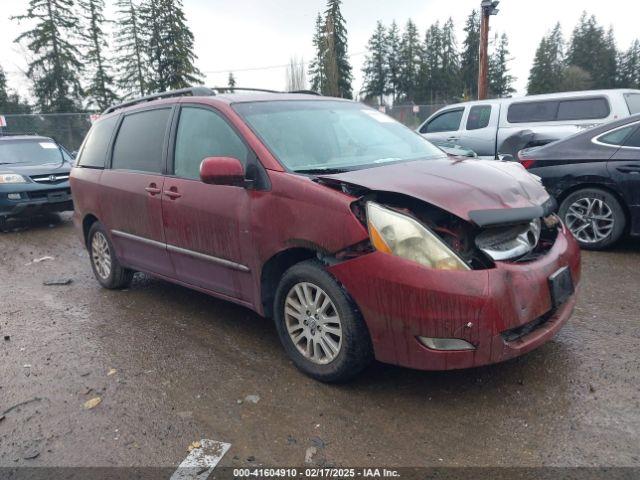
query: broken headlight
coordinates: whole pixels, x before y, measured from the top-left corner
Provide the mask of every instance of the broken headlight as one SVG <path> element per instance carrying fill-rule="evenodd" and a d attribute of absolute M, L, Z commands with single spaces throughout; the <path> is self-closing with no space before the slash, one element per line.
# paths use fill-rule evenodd
<path fill-rule="evenodd" d="M 470 270 L 469 266 L 454 253 L 442 240 L 426 227 L 411 217 L 386 208 L 373 202 L 367 202 L 367 221 L 372 245 L 379 251 L 398 256 L 413 261 L 430 268 L 446 270 Z"/>

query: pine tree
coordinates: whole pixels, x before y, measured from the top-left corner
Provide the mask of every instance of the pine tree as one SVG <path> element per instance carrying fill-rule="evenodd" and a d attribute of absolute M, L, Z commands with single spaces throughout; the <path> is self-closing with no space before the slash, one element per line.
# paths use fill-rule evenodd
<path fill-rule="evenodd" d="M 143 34 L 141 30 L 138 8 L 133 0 L 117 0 L 118 16 L 116 36 L 116 49 L 117 55 L 116 60 L 118 67 L 118 86 L 124 92 L 126 97 L 137 95 L 143 96 L 147 91 L 147 69 L 143 44 Z"/>
<path fill-rule="evenodd" d="M 227 82 L 230 94 L 231 93 L 233 93 L 236 85 L 236 82 L 233 72 L 229 72 L 228 78 L 228 82 Z"/>
<path fill-rule="evenodd" d="M 443 43 L 442 33 L 439 22 L 437 22 L 428 28 L 425 34 L 424 46 L 421 51 L 422 55 L 419 68 L 418 83 L 418 91 L 415 98 L 416 102 L 436 103 L 441 96 L 443 83 L 442 75 L 443 55 Z"/>
<path fill-rule="evenodd" d="M 463 44 L 463 50 L 461 56 L 461 73 L 464 95 L 467 99 L 477 98 L 478 94 L 479 56 L 480 34 L 480 17 L 477 11 L 474 9 L 467 19 L 464 30 L 466 35 Z"/>
<path fill-rule="evenodd" d="M 408 20 L 400 41 L 400 76 L 399 81 L 398 96 L 406 101 L 413 101 L 418 91 L 420 70 L 422 59 L 422 47 L 420 44 L 418 29 L 412 20 Z"/>
<path fill-rule="evenodd" d="M 185 16 L 182 8 L 182 0 L 146 0 L 141 10 L 142 31 L 146 31 L 148 36 L 148 57 L 150 68 L 148 91 L 162 91 L 185 88 L 195 84 L 201 84 L 201 73 L 194 64 L 196 57 L 194 51 L 194 37 L 186 22 Z"/>
<path fill-rule="evenodd" d="M 442 52 L 442 60 L 440 76 L 440 84 L 439 92 L 444 101 L 458 100 L 463 92 L 460 63 L 460 58 L 458 53 L 455 35 L 455 27 L 452 19 L 450 17 L 441 30 Z"/>
<path fill-rule="evenodd" d="M 528 95 L 556 92 L 562 90 L 564 69 L 564 42 L 560 25 L 558 22 L 553 30 L 547 35 L 543 37 L 536 51 L 528 82 Z"/>
<path fill-rule="evenodd" d="M 509 60 L 508 40 L 507 36 L 504 32 L 501 36 L 496 35 L 494 43 L 494 49 L 489 60 L 489 89 L 492 95 L 498 97 L 505 97 L 516 91 L 513 86 L 514 77 L 509 74 L 508 64 Z"/>
<path fill-rule="evenodd" d="M 4 112 L 3 107 L 7 104 L 8 98 L 7 84 L 6 80 L 6 76 L 2 67 L 0 65 L 0 112 Z"/>
<path fill-rule="evenodd" d="M 400 81 L 400 42 L 401 42 L 399 30 L 397 24 L 394 20 L 388 30 L 386 38 L 387 58 L 388 76 L 389 74 L 388 82 L 389 92 L 392 96 L 394 104 L 399 93 Z"/>
<path fill-rule="evenodd" d="M 26 47 L 33 53 L 33 59 L 29 65 L 27 75 L 33 82 L 33 90 L 38 106 L 43 113 L 56 112 L 73 112 L 80 109 L 82 90 L 78 75 L 82 70 L 82 65 L 78 58 L 80 54 L 73 42 L 74 36 L 79 29 L 79 22 L 73 11 L 74 4 L 73 0 L 29 0 L 26 14 L 12 18 L 36 22 L 34 27 L 20 35 L 15 42 L 26 41 Z"/>
<path fill-rule="evenodd" d="M 311 86 L 311 90 L 323 94 L 327 93 L 326 87 L 327 81 L 325 68 L 326 46 L 325 24 L 320 13 L 318 13 L 316 19 L 315 30 L 313 38 L 313 44 L 315 51 L 314 59 L 310 62 L 308 74 L 310 79 Z"/>
<path fill-rule="evenodd" d="M 640 89 L 640 40 L 636 39 L 631 45 L 629 49 L 619 55 L 617 87 L 622 88 L 629 88 Z"/>
<path fill-rule="evenodd" d="M 325 66 L 327 73 L 329 95 L 350 99 L 353 97 L 352 92 L 352 68 L 349 61 L 348 54 L 347 36 L 346 23 L 341 13 L 340 7 L 343 0 L 328 0 L 325 14 L 326 18 L 326 34 L 327 40 L 326 44 L 327 48 L 325 60 Z"/>
<path fill-rule="evenodd" d="M 101 111 L 114 104 L 118 97 L 114 90 L 114 78 L 111 73 L 111 69 L 105 56 L 105 51 L 107 47 L 103 26 L 106 21 L 103 13 L 104 7 L 104 0 L 79 0 L 79 5 L 82 11 L 85 23 L 80 35 L 84 43 L 85 54 L 83 58 L 85 67 L 90 71 L 89 84 L 85 92 L 89 108 L 96 107 Z"/>
<path fill-rule="evenodd" d="M 366 57 L 363 69 L 364 79 L 364 92 L 367 97 L 377 97 L 381 106 L 384 102 L 383 96 L 389 92 L 389 72 L 387 52 L 386 33 L 386 29 L 380 20 L 378 21 L 375 32 L 369 40 L 367 47 L 368 53 Z"/>
<path fill-rule="evenodd" d="M 614 86 L 616 74 L 616 60 L 617 54 L 612 30 L 607 36 L 602 27 L 598 25 L 595 15 L 588 17 L 585 11 L 578 24 L 574 29 L 567 55 L 567 65 L 579 67 L 590 75 L 593 88 L 610 88 Z"/>

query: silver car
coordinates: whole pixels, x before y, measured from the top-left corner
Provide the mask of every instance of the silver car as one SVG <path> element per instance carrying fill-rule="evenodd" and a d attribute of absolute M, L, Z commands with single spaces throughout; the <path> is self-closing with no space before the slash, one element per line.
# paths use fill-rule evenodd
<path fill-rule="evenodd" d="M 519 150 L 529 147 L 543 145 L 552 141 L 562 139 L 581 130 L 640 112 L 640 90 L 617 89 L 568 92 L 512 98 L 477 101 L 455 104 L 444 107 L 428 118 L 417 130 L 421 134 L 430 141 L 454 143 L 474 151 L 482 158 L 498 158 L 499 154 L 510 154 L 515 156 Z"/>

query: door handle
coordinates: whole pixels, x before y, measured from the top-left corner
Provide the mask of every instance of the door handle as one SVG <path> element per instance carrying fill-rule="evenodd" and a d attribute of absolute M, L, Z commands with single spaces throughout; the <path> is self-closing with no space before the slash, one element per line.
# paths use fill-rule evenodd
<path fill-rule="evenodd" d="M 145 191 L 149 193 L 149 194 L 153 196 L 161 193 L 161 189 L 157 187 L 155 183 L 151 183 L 149 186 L 145 187 Z"/>
<path fill-rule="evenodd" d="M 453 137 L 448 137 L 446 140 L 451 142 L 459 140 L 459 137 L 457 137 L 451 136 Z"/>
<path fill-rule="evenodd" d="M 633 174 L 640 174 L 640 166 L 621 166 L 616 168 L 619 172 Z"/>
<path fill-rule="evenodd" d="M 164 194 L 171 199 L 174 200 L 181 197 L 183 195 L 178 192 L 176 187 L 172 187 L 168 190 L 164 191 Z"/>

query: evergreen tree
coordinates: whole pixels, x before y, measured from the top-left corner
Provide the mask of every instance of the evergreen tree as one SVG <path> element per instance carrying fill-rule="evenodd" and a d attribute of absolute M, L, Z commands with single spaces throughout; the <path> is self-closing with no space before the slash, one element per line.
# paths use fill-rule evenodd
<path fill-rule="evenodd" d="M 640 40 L 636 39 L 627 51 L 619 54 L 617 87 L 621 88 L 629 88 L 640 89 Z"/>
<path fill-rule="evenodd" d="M 314 59 L 310 62 L 308 74 L 310 79 L 311 86 L 311 90 L 323 94 L 327 93 L 327 80 L 325 68 L 326 46 L 325 24 L 320 13 L 319 12 L 316 19 L 315 30 L 313 40 L 313 44 L 315 51 Z"/>
<path fill-rule="evenodd" d="M 588 73 L 592 80 L 592 88 L 610 88 L 614 86 L 616 75 L 616 62 L 617 54 L 612 30 L 605 34 L 604 29 L 598 24 L 594 15 L 588 17 L 585 11 L 578 24 L 574 29 L 567 54 L 567 65 L 576 66 Z"/>
<path fill-rule="evenodd" d="M 422 48 L 420 44 L 418 29 L 412 20 L 408 20 L 400 41 L 400 65 L 399 69 L 400 73 L 399 81 L 398 96 L 406 101 L 413 101 L 418 93 L 419 80 L 420 70 L 422 62 Z"/>
<path fill-rule="evenodd" d="M 182 0 L 146 0 L 141 11 L 142 30 L 148 33 L 148 54 L 150 69 L 148 91 L 163 91 L 188 87 L 194 84 L 201 84 L 201 73 L 194 64 L 196 57 L 193 50 L 194 44 L 194 37 L 186 23 L 186 19 L 182 7 Z"/>
<path fill-rule="evenodd" d="M 399 30 L 397 24 L 394 20 L 389 28 L 386 39 L 387 48 L 387 52 L 388 82 L 389 93 L 392 95 L 393 101 L 395 103 L 399 90 L 400 84 L 400 49 L 401 51 L 400 42 L 401 42 Z"/>
<path fill-rule="evenodd" d="M 348 54 L 347 36 L 346 23 L 341 13 L 340 7 L 343 0 L 327 0 L 326 21 L 326 35 L 327 39 L 326 44 L 327 48 L 325 60 L 325 66 L 327 73 L 329 95 L 352 99 L 352 68 L 349 61 Z"/>
<path fill-rule="evenodd" d="M 83 69 L 79 57 L 79 52 L 73 41 L 74 36 L 79 29 L 79 22 L 73 11 L 74 4 L 73 0 L 29 0 L 26 14 L 15 17 L 18 21 L 25 20 L 35 23 L 32 29 L 21 34 L 15 41 L 17 42 L 26 41 L 26 47 L 33 53 L 33 59 L 29 65 L 27 75 L 33 82 L 33 90 L 38 106 L 43 113 L 56 112 L 73 112 L 79 110 L 82 91 L 78 74 Z"/>
<path fill-rule="evenodd" d="M 229 72 L 228 79 L 228 84 L 229 92 L 232 93 L 234 92 L 234 89 L 236 85 L 236 82 L 233 72 Z"/>
<path fill-rule="evenodd" d="M 116 36 L 116 45 L 118 72 L 118 85 L 127 97 L 138 95 L 143 96 L 147 91 L 147 69 L 143 44 L 143 34 L 141 30 L 138 8 L 133 0 L 117 0 L 118 16 Z"/>
<path fill-rule="evenodd" d="M 7 85 L 6 80 L 6 76 L 2 67 L 0 65 L 0 113 L 4 111 L 2 107 L 7 104 L 8 96 Z"/>
<path fill-rule="evenodd" d="M 389 92 L 389 77 L 388 54 L 386 33 L 386 29 L 380 20 L 378 21 L 375 32 L 369 40 L 367 48 L 368 53 L 365 59 L 363 70 L 364 78 L 364 92 L 367 97 L 377 97 L 381 106 L 384 102 L 382 97 Z"/>
<path fill-rule="evenodd" d="M 564 42 L 560 25 L 558 22 L 553 30 L 547 35 L 543 37 L 536 51 L 532 68 L 531 67 L 528 84 L 528 95 L 556 92 L 562 89 L 564 69 Z"/>
<path fill-rule="evenodd" d="M 563 76 L 560 91 L 578 91 L 591 89 L 593 84 L 593 80 L 590 74 L 581 67 L 573 65 L 568 65 L 563 71 Z"/>
<path fill-rule="evenodd" d="M 455 27 L 452 19 L 450 17 L 441 30 L 442 54 L 441 68 L 439 81 L 441 82 L 437 91 L 441 95 L 442 100 L 449 101 L 459 99 L 463 89 L 462 84 L 460 62 L 455 35 Z"/>
<path fill-rule="evenodd" d="M 480 37 L 480 14 L 474 9 L 467 19 L 464 30 L 466 35 L 463 44 L 463 50 L 461 56 L 461 73 L 464 96 L 469 99 L 475 99 L 478 95 L 479 55 Z"/>
<path fill-rule="evenodd" d="M 106 20 L 103 14 L 104 6 L 104 0 L 79 0 L 79 5 L 82 11 L 85 22 L 81 34 L 86 52 L 84 56 L 84 66 L 90 70 L 89 84 L 85 92 L 89 108 L 96 107 L 102 111 L 115 103 L 118 97 L 114 90 L 114 78 L 104 54 L 107 47 L 103 26 Z"/>
<path fill-rule="evenodd" d="M 500 36 L 496 35 L 494 43 L 494 50 L 489 60 L 489 89 L 492 95 L 498 97 L 505 97 L 516 91 L 513 86 L 514 77 L 509 74 L 508 64 L 509 60 L 508 39 L 505 33 Z"/>
<path fill-rule="evenodd" d="M 418 102 L 435 103 L 441 95 L 442 86 L 443 44 L 442 32 L 438 21 L 428 28 L 425 34 L 424 46 L 421 51 L 422 55 L 419 68 L 418 81 L 418 90 L 415 100 Z"/>

